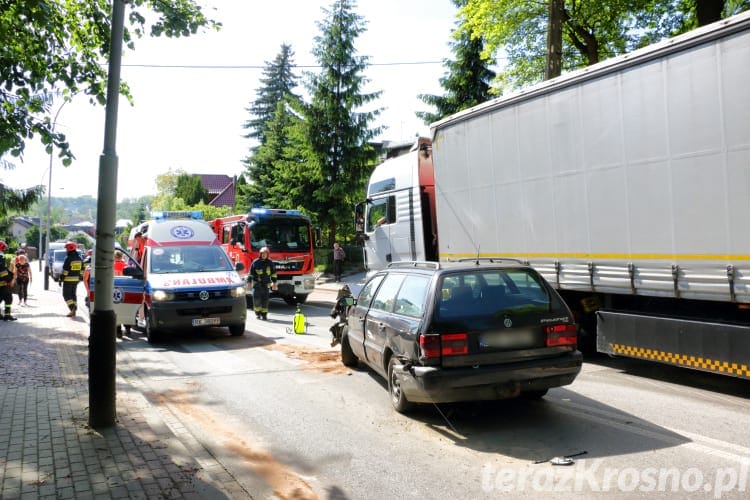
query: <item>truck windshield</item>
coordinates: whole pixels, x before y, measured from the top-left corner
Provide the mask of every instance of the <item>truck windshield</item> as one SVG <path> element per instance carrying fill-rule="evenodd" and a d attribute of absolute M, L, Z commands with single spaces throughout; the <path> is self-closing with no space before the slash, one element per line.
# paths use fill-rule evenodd
<path fill-rule="evenodd" d="M 309 227 L 307 223 L 302 221 L 298 222 L 297 221 L 260 221 L 251 227 L 251 241 L 252 249 L 257 251 L 265 245 L 272 251 L 299 252 L 310 252 Z"/>
<path fill-rule="evenodd" d="M 226 254 L 220 246 L 204 246 L 187 245 L 183 246 L 156 247 L 151 250 L 149 266 L 149 272 L 156 274 L 199 272 L 232 271 L 233 267 Z"/>

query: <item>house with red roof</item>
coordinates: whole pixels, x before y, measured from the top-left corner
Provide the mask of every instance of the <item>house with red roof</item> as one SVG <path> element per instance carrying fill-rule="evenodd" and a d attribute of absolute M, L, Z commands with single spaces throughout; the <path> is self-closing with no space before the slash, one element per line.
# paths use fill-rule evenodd
<path fill-rule="evenodd" d="M 236 192 L 236 178 L 221 174 L 198 174 L 201 180 L 203 187 L 206 188 L 209 194 L 209 205 L 220 207 L 226 206 L 234 208 Z"/>

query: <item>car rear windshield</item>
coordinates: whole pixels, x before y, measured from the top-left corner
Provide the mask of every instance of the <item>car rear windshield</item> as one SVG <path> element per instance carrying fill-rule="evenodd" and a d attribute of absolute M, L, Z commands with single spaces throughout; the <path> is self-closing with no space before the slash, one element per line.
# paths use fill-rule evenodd
<path fill-rule="evenodd" d="M 439 286 L 439 299 L 436 315 L 438 319 L 455 319 L 460 317 L 487 318 L 498 317 L 508 314 L 518 315 L 547 313 L 564 307 L 557 295 L 545 285 L 542 278 L 530 269 L 510 269 L 508 270 L 479 270 L 444 275 Z"/>

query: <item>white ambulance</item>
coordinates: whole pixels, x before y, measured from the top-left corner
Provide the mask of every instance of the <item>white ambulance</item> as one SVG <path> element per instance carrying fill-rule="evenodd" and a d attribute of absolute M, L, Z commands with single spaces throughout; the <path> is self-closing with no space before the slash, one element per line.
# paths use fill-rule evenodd
<path fill-rule="evenodd" d="M 227 326 L 232 336 L 244 335 L 247 310 L 245 299 L 245 283 L 236 271 L 242 271 L 242 264 L 233 265 L 217 240 L 210 226 L 202 220 L 200 212 L 153 212 L 152 219 L 133 228 L 128 245 L 130 254 L 137 258 L 142 272 L 128 278 L 142 281 L 143 296 L 135 318 L 136 325 L 145 332 L 149 342 L 155 342 L 167 333 L 178 333 L 201 327 Z M 134 248 L 136 232 L 142 235 L 141 250 Z"/>

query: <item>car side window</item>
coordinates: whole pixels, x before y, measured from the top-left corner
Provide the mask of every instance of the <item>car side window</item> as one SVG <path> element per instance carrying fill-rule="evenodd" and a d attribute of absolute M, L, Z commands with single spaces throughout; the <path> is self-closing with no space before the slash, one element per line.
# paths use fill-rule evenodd
<path fill-rule="evenodd" d="M 371 302 L 374 294 L 382 280 L 383 280 L 383 276 L 376 276 L 364 286 L 357 298 L 357 306 L 360 306 L 364 308 L 369 308 Z"/>
<path fill-rule="evenodd" d="M 383 283 L 378 290 L 371 305 L 371 309 L 387 311 L 392 311 L 395 301 L 396 295 L 405 277 L 403 274 L 392 273 L 387 275 Z"/>
<path fill-rule="evenodd" d="M 394 313 L 412 317 L 421 317 L 423 311 L 430 278 L 426 276 L 407 276 L 397 296 L 395 306 Z"/>

